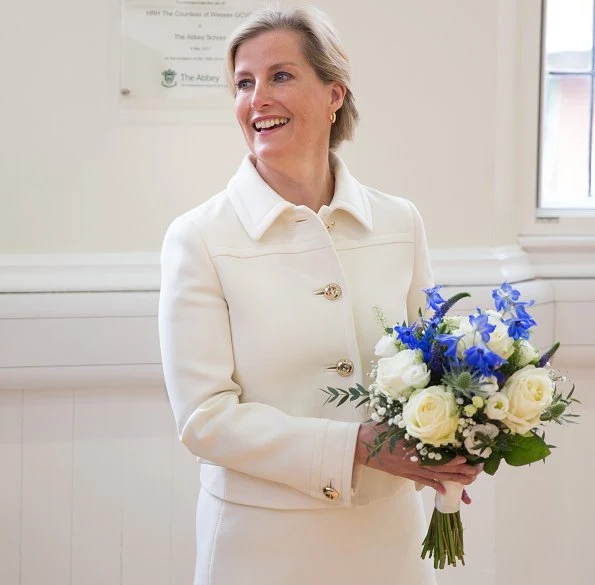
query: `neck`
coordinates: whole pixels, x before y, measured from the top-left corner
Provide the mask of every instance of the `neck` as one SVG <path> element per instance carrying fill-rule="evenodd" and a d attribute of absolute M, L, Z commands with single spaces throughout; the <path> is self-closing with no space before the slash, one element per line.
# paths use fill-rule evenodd
<path fill-rule="evenodd" d="M 330 205 L 334 192 L 334 177 L 331 171 L 328 152 L 324 152 L 324 154 L 315 159 L 305 158 L 298 161 L 294 159 L 285 164 L 276 161 L 271 164 L 257 160 L 255 165 L 258 172 L 265 182 L 286 200 L 296 205 L 304 205 L 316 212 L 324 205 Z"/>

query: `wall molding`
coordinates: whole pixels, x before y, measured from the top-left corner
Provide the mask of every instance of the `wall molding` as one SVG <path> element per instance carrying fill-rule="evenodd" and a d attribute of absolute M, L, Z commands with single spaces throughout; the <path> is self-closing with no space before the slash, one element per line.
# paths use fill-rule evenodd
<path fill-rule="evenodd" d="M 432 263 L 436 282 L 444 285 L 469 286 L 495 285 L 507 281 L 513 283 L 532 279 L 535 277 L 535 273 L 524 250 L 518 246 L 502 246 L 504 247 L 464 248 L 440 248 L 431 250 Z"/>
<path fill-rule="evenodd" d="M 160 274 L 159 263 L 159 253 L 114 253 L 111 254 L 24 254 L 0 255 L 0 293 L 51 292 L 63 292 L 146 291 L 159 291 Z"/>
<path fill-rule="evenodd" d="M 0 391 L 7 390 L 61 390 L 68 389 L 101 391 L 111 389 L 140 389 L 165 388 L 161 363 L 154 364 L 127 364 L 81 365 L 6 367 L 0 366 Z"/>
<path fill-rule="evenodd" d="M 159 253 L 79 254 L 22 254 L 0 255 L 0 293 L 110 292 L 121 291 L 159 291 L 160 278 Z M 505 247 L 463 248 L 440 248 L 430 250 L 437 282 L 447 285 L 480 285 L 498 283 L 503 281 L 516 282 L 533 278 L 535 274 L 527 255 L 518 245 Z"/>
<path fill-rule="evenodd" d="M 519 239 L 519 243 L 528 256 L 531 265 L 534 269 L 536 277 L 547 278 L 595 278 L 595 236 L 590 235 L 574 236 L 555 236 L 521 235 Z"/>

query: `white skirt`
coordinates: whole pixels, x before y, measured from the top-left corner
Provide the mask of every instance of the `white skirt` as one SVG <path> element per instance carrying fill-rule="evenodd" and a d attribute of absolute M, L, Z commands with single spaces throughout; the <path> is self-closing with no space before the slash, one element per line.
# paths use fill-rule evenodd
<path fill-rule="evenodd" d="M 421 545 L 427 527 L 420 495 L 408 486 L 396 495 L 359 508 L 284 510 L 246 506 L 223 501 L 202 489 L 199 496 L 197 511 L 197 559 L 194 585 L 354 585 L 373 583 L 388 585 L 436 585 L 431 559 L 420 559 Z"/>

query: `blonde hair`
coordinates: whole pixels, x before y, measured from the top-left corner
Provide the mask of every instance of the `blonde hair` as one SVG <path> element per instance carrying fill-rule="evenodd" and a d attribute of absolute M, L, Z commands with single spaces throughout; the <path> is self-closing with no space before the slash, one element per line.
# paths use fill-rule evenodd
<path fill-rule="evenodd" d="M 277 30 L 286 30 L 300 33 L 303 39 L 303 50 L 305 58 L 313 68 L 321 81 L 325 83 L 337 82 L 344 86 L 346 91 L 342 107 L 336 111 L 336 121 L 331 127 L 329 149 L 334 150 L 345 140 L 352 139 L 359 117 L 351 89 L 351 69 L 347 55 L 327 15 L 320 10 L 312 7 L 299 7 L 282 9 L 265 8 L 254 13 L 232 33 L 228 42 L 226 57 L 227 71 L 227 79 L 234 96 L 237 90 L 233 81 L 236 53 L 242 43 L 265 32 Z"/>

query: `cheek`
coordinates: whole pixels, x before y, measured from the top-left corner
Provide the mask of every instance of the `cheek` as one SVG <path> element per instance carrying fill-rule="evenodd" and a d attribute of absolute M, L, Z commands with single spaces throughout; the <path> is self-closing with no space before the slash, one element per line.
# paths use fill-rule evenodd
<path fill-rule="evenodd" d="M 248 119 L 249 107 L 247 100 L 241 97 L 237 97 L 234 104 L 234 111 L 236 119 L 241 126 L 244 127 L 249 125 Z"/>

